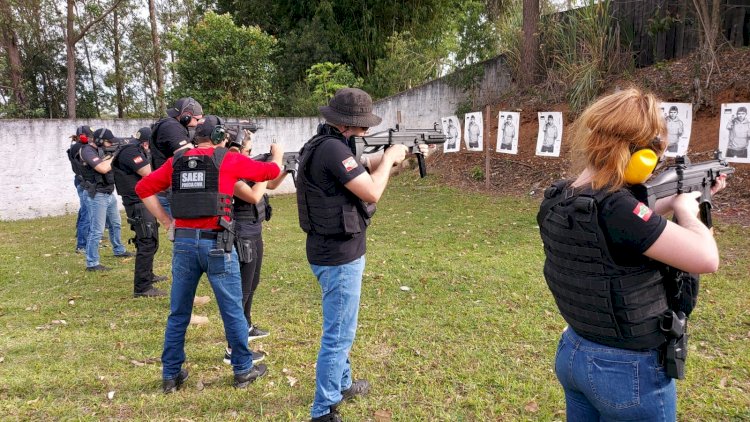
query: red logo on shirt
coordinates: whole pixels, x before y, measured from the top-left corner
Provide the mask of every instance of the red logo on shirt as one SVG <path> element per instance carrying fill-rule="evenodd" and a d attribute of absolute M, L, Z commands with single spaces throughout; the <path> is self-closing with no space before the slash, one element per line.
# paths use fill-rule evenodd
<path fill-rule="evenodd" d="M 651 209 L 643 203 L 639 202 L 634 209 L 633 212 L 636 215 L 644 221 L 648 221 L 652 215 L 653 213 Z"/>
<path fill-rule="evenodd" d="M 137 156 L 133 158 L 133 160 L 135 164 L 139 164 L 143 162 L 143 160 L 141 156 Z"/>
<path fill-rule="evenodd" d="M 346 172 L 348 172 L 358 167 L 358 165 L 356 161 L 353 157 L 350 157 L 342 161 L 342 163 L 346 170 Z"/>

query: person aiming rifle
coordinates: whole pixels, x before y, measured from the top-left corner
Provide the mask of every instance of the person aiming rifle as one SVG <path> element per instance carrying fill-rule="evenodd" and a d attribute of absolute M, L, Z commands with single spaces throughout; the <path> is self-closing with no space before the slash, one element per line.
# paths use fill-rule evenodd
<path fill-rule="evenodd" d="M 674 421 L 676 417 L 676 398 L 675 379 L 683 375 L 687 347 L 686 321 L 697 293 L 680 287 L 669 268 L 691 273 L 710 273 L 718 270 L 719 256 L 713 233 L 698 217 L 700 192 L 677 193 L 655 200 L 650 207 L 636 197 L 631 187 L 646 182 L 666 148 L 666 125 L 656 97 L 631 87 L 601 98 L 586 109 L 577 121 L 573 142 L 574 156 L 579 158 L 577 179 L 558 181 L 546 190 L 537 218 L 545 253 L 544 276 L 560 312 L 568 325 L 562 334 L 555 359 L 555 372 L 565 394 L 567 419 L 573 421 L 624 420 L 655 420 Z M 711 196 L 726 186 L 726 174 L 716 176 L 710 191 Z M 672 212 L 677 222 L 670 221 L 661 215 Z"/>

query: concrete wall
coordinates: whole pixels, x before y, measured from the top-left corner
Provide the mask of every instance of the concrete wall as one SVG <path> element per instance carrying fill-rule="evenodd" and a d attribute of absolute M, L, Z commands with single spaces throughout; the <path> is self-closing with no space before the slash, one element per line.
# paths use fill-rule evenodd
<path fill-rule="evenodd" d="M 152 124 L 152 119 L 88 119 L 66 120 L 0 120 L 0 156 L 5 157 L 0 174 L 7 188 L 0 190 L 0 220 L 13 220 L 78 212 L 78 199 L 73 183 L 73 174 L 65 152 L 68 148 L 71 136 L 79 125 L 88 125 L 95 129 L 103 126 L 111 129 L 116 136 L 130 136 L 141 127 Z M 439 122 L 441 117 L 454 114 L 458 105 L 470 98 L 470 94 L 450 84 L 446 77 L 381 100 L 374 105 L 374 113 L 384 118 L 381 125 L 371 129 L 372 133 L 395 126 L 397 111 L 401 110 L 402 126 L 410 128 L 431 128 L 434 122 Z M 320 119 L 316 117 L 299 118 L 261 118 L 256 120 L 264 127 L 256 133 L 253 154 L 268 152 L 274 139 L 288 151 L 299 150 L 304 142 L 313 135 Z M 478 89 L 474 103 L 480 105 L 486 104 L 499 97 L 511 84 L 503 57 L 499 57 L 479 64 L 484 68 L 484 77 Z M 279 189 L 275 193 L 290 193 L 295 190 L 291 181 L 289 177 Z"/>

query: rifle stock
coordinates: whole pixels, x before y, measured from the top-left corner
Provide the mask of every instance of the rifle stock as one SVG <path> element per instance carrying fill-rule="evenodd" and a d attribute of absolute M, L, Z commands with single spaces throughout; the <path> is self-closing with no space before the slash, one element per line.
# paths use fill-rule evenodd
<path fill-rule="evenodd" d="M 412 129 L 400 128 L 398 124 L 393 128 L 370 135 L 362 137 L 355 137 L 355 151 L 356 159 L 359 161 L 362 155 L 374 153 L 384 149 L 391 145 L 401 144 L 408 147 L 410 153 L 414 153 L 417 157 L 420 173 L 420 177 L 425 177 L 427 174 L 424 154 L 419 151 L 419 145 L 423 144 L 430 145 L 443 144 L 446 140 L 446 136 L 439 129 L 436 122 L 432 129 Z"/>
<path fill-rule="evenodd" d="M 633 186 L 632 189 L 636 197 L 640 200 L 646 202 L 649 207 L 653 209 L 657 200 L 677 194 L 700 191 L 702 195 L 699 199 L 700 205 L 701 221 L 708 227 L 712 227 L 711 210 L 711 188 L 719 176 L 732 174 L 736 169 L 728 166 L 720 151 L 715 151 L 715 159 L 693 164 L 686 156 L 677 157 L 674 165 L 670 165 L 666 170 L 645 183 Z"/>

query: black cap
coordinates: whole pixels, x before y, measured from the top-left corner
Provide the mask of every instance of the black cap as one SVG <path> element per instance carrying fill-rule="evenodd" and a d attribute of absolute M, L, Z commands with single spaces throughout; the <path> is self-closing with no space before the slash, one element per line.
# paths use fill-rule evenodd
<path fill-rule="evenodd" d="M 138 130 L 134 135 L 134 138 L 142 142 L 145 142 L 150 140 L 152 132 L 150 127 L 146 126 L 148 127 L 143 127 Z"/>
<path fill-rule="evenodd" d="M 115 137 L 111 131 L 111 130 L 105 128 L 101 128 L 94 131 L 93 136 L 95 140 L 103 140 L 112 141 L 116 138 Z"/>
<path fill-rule="evenodd" d="M 203 115 L 202 105 L 194 99 L 190 97 L 181 98 L 176 100 L 173 106 L 167 110 L 168 117 L 176 118 L 183 114 L 189 114 L 194 116 L 198 116 Z"/>
<path fill-rule="evenodd" d="M 195 133 L 196 138 L 210 138 L 212 133 L 216 126 L 223 125 L 222 120 L 218 116 L 212 115 L 206 115 L 201 123 L 196 126 Z"/>
<path fill-rule="evenodd" d="M 90 127 L 91 126 L 83 125 L 85 126 L 81 126 L 76 129 L 76 136 L 86 135 L 87 137 L 92 138 L 93 138 L 93 133 Z"/>

